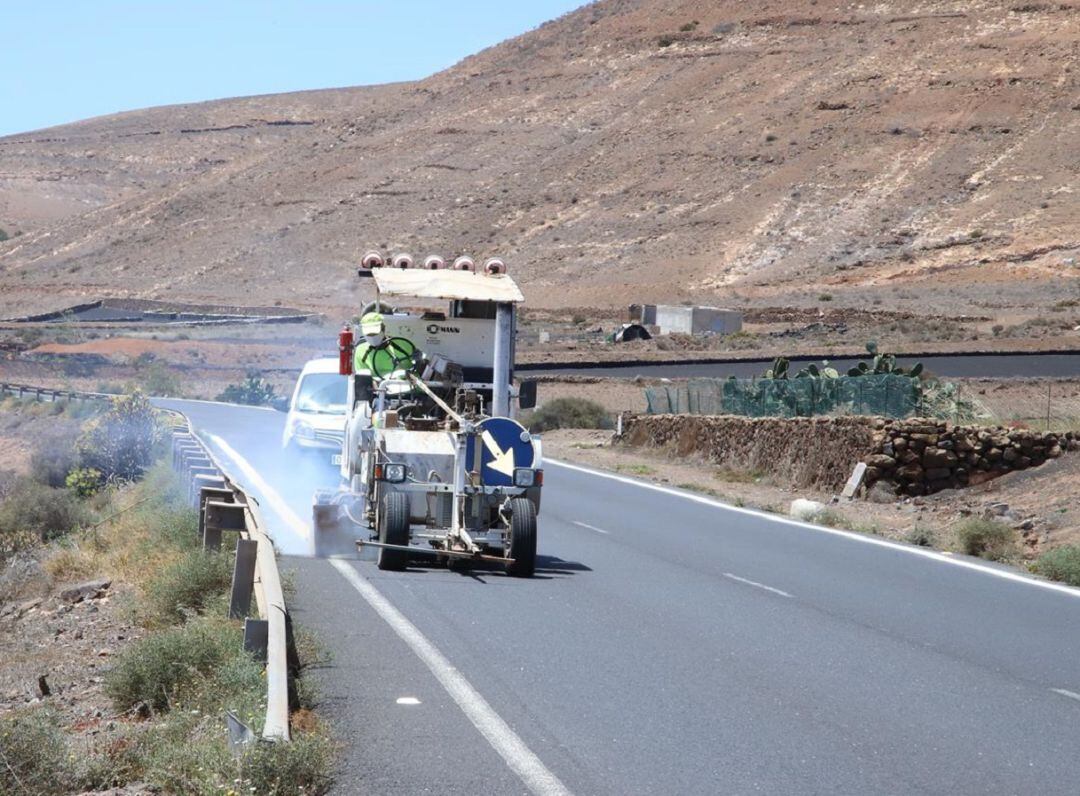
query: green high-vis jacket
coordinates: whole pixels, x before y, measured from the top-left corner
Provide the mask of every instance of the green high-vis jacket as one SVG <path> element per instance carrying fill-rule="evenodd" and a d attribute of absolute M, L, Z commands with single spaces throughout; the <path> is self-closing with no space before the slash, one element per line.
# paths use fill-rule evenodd
<path fill-rule="evenodd" d="M 355 347 L 354 360 L 354 372 L 367 372 L 377 379 L 387 378 L 396 371 L 414 371 L 413 356 L 418 348 L 408 339 L 397 337 L 384 339 L 382 344 L 376 347 L 364 342 Z"/>

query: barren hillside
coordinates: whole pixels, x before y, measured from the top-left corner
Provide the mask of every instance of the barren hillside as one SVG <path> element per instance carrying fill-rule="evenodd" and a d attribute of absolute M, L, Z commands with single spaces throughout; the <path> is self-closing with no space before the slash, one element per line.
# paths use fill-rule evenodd
<path fill-rule="evenodd" d="M 910 0 L 882 3 L 604 0 L 474 56 L 420 83 L 253 98 L 139 111 L 0 140 L 0 228 L 24 232 L 0 246 L 0 316 L 106 295 L 323 307 L 348 305 L 352 265 L 365 247 L 505 255 L 536 305 L 611 305 L 645 299 L 687 299 L 728 303 L 813 304 L 826 292 L 838 306 L 867 304 L 991 315 L 1033 311 L 1077 293 L 1080 203 L 1079 4 Z"/>

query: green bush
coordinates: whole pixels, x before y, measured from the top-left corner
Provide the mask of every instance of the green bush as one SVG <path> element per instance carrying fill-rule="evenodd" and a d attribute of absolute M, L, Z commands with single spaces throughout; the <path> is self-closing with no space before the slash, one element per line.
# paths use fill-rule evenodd
<path fill-rule="evenodd" d="M 147 395 L 162 397 L 176 397 L 181 396 L 182 392 L 181 382 L 177 375 L 165 364 L 159 361 L 148 361 L 139 368 L 138 381 L 142 389 Z"/>
<path fill-rule="evenodd" d="M 38 443 L 30 458 L 30 473 L 35 480 L 50 487 L 63 487 L 69 472 L 77 467 L 78 459 L 75 447 L 78 435 L 77 431 L 61 430 L 44 436 Z"/>
<path fill-rule="evenodd" d="M 125 712 L 140 704 L 145 704 L 155 711 L 166 711 L 172 707 L 180 690 L 197 688 L 201 681 L 213 677 L 236 656 L 243 640 L 239 628 L 226 620 L 212 617 L 200 617 L 182 625 L 155 632 L 126 648 L 105 676 L 105 692 L 119 712 Z"/>
<path fill-rule="evenodd" d="M 16 535 L 21 532 L 31 534 L 40 541 L 49 541 L 83 524 L 87 518 L 86 509 L 71 491 L 47 486 L 28 478 L 20 478 L 0 505 L 0 536 Z"/>
<path fill-rule="evenodd" d="M 256 744 L 249 748 L 241 760 L 241 773 L 242 783 L 250 792 L 272 796 L 289 796 L 300 793 L 309 794 L 326 792 L 332 783 L 328 773 L 332 768 L 333 758 L 333 746 L 325 736 L 319 733 L 309 733 L 295 736 L 290 744 Z"/>
<path fill-rule="evenodd" d="M 960 523 L 956 529 L 957 537 L 962 551 L 969 555 L 978 556 L 992 560 L 1001 561 L 1011 556 L 1015 551 L 1015 535 L 1013 530 L 1002 522 L 987 518 L 970 518 Z"/>
<path fill-rule="evenodd" d="M 9 240 L 9 235 L 4 229 L 0 228 L 0 242 L 4 242 Z"/>
<path fill-rule="evenodd" d="M 1036 572 L 1048 578 L 1066 583 L 1072 586 L 1080 587 L 1080 546 L 1074 545 L 1068 545 L 1044 552 L 1037 560 L 1034 567 Z"/>
<path fill-rule="evenodd" d="M 0 780 L 0 794 L 39 794 L 43 796 L 69 793 L 76 784 L 67 774 L 67 743 L 56 716 L 51 710 L 44 708 L 31 708 L 16 711 L 0 717 Z"/>
<path fill-rule="evenodd" d="M 612 419 L 605 408 L 592 400 L 576 397 L 564 397 L 554 399 L 544 404 L 533 413 L 529 419 L 528 425 L 531 431 L 540 432 L 563 428 L 608 429 L 613 427 Z"/>
<path fill-rule="evenodd" d="M 922 526 L 917 525 L 909 531 L 906 536 L 906 541 L 910 544 L 925 547 L 935 547 L 937 543 L 936 537 L 932 529 Z"/>
<path fill-rule="evenodd" d="M 105 480 L 119 479 L 127 481 L 139 478 L 152 461 L 155 446 L 160 438 L 160 431 L 153 407 L 144 395 L 138 393 L 115 399 L 109 411 L 91 421 L 79 439 L 77 446 L 81 465 L 101 472 Z"/>
<path fill-rule="evenodd" d="M 269 405 L 277 397 L 273 385 L 263 379 L 258 371 L 249 371 L 244 381 L 238 384 L 229 385 L 214 399 L 223 402 L 251 405 Z"/>
<path fill-rule="evenodd" d="M 69 472 L 65 480 L 65 486 L 80 498 L 87 498 L 96 494 L 101 488 L 103 481 L 103 476 L 101 472 L 93 468 L 77 468 Z"/>
<path fill-rule="evenodd" d="M 213 596 L 229 587 L 231 580 L 231 556 L 196 549 L 188 552 L 179 559 L 162 570 L 147 586 L 145 605 L 147 621 L 152 624 L 180 624 L 193 612 L 201 612 Z"/>

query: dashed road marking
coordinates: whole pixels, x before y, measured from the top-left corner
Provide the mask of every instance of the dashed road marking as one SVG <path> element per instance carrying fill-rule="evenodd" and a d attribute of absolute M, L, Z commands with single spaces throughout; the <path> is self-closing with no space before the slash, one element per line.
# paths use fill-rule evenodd
<path fill-rule="evenodd" d="M 611 532 L 583 522 L 577 521 L 572 521 L 572 524 L 576 525 L 580 527 L 600 533 L 608 536 Z"/>
<path fill-rule="evenodd" d="M 723 573 L 724 577 L 754 587 L 782 596 L 791 599 L 793 595 L 777 588 L 735 575 L 731 573 Z"/>
<path fill-rule="evenodd" d="M 776 524 L 792 526 L 845 538 L 852 541 L 890 549 L 910 555 L 924 558 L 1022 584 L 1060 593 L 1075 598 L 1080 598 L 1080 589 L 1053 582 L 1036 579 L 1010 570 L 997 568 L 923 548 L 900 544 L 881 538 L 859 533 L 821 526 L 765 512 L 732 505 L 707 497 L 599 470 L 545 457 L 545 463 L 615 481 L 640 488 L 659 492 L 728 511 L 755 517 Z"/>
<path fill-rule="evenodd" d="M 1077 701 L 1080 701 L 1080 694 L 1066 689 L 1055 688 L 1050 690 L 1058 694 Z"/>

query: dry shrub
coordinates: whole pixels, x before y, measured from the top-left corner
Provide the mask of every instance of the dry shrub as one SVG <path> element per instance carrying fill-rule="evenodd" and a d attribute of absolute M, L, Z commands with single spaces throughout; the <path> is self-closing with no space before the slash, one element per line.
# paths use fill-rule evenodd
<path fill-rule="evenodd" d="M 533 413 L 527 423 L 531 431 L 538 433 L 563 428 L 608 429 L 613 427 L 612 419 L 606 409 L 595 401 L 578 397 L 560 397 L 547 402 Z"/>
<path fill-rule="evenodd" d="M 1066 545 L 1043 553 L 1038 559 L 1034 567 L 1036 572 L 1048 578 L 1066 583 L 1072 586 L 1080 587 L 1080 546 L 1074 545 Z"/>
<path fill-rule="evenodd" d="M 999 521 L 988 518 L 970 518 L 960 523 L 955 529 L 962 552 L 996 561 L 1004 560 L 1015 554 L 1015 533 L 1010 527 Z"/>

